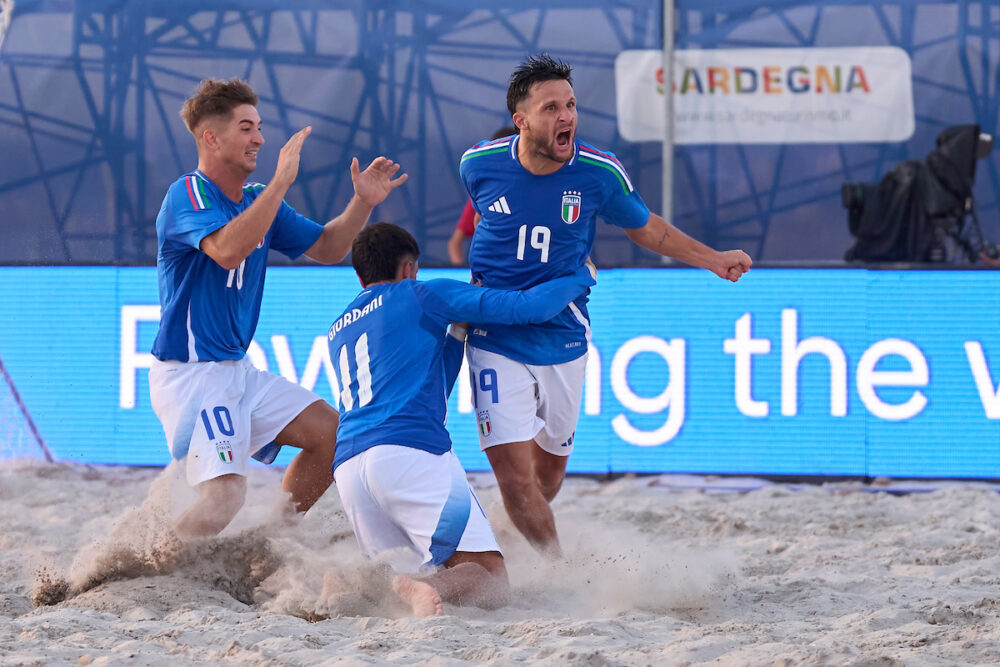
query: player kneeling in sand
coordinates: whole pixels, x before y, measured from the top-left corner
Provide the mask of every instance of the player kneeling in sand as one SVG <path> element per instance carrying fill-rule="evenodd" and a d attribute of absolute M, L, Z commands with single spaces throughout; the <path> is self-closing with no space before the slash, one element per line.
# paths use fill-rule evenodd
<path fill-rule="evenodd" d="M 329 332 L 330 357 L 340 380 L 339 406 L 340 416 L 333 469 L 345 511 L 365 555 L 384 559 L 397 573 L 392 587 L 418 617 L 443 614 L 442 601 L 492 608 L 505 604 L 510 592 L 504 561 L 487 519 L 453 450 L 445 425 L 448 396 L 461 366 L 465 337 L 464 325 L 448 325 L 455 322 L 526 323 L 547 321 L 595 284 L 587 268 L 521 292 L 487 289 L 452 280 L 417 281 L 419 246 L 406 229 L 387 223 L 376 223 L 362 231 L 352 245 L 352 262 L 364 289 L 335 321 Z M 338 576 L 332 573 L 325 578 L 325 595 L 338 585 Z"/>

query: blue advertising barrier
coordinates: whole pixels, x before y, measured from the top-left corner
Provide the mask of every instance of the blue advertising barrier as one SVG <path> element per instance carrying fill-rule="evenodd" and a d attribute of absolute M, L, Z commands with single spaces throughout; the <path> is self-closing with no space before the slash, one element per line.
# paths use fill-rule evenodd
<path fill-rule="evenodd" d="M 1000 273 L 987 271 L 872 271 L 860 269 L 754 269 L 736 285 L 690 269 L 624 269 L 603 271 L 591 299 L 593 339 L 571 473 L 670 472 L 781 475 L 1000 478 Z M 144 267 L 6 268 L 0 270 L 0 356 L 24 404 L 55 459 L 108 464 L 163 465 L 169 460 L 162 430 L 150 407 L 146 369 L 158 318 L 155 269 Z M 330 323 L 360 288 L 352 271 L 344 268 L 273 267 L 269 272 L 261 320 L 249 355 L 255 363 L 310 388 L 332 402 L 336 377 L 328 356 L 326 334 Z M 469 470 L 489 469 L 479 447 L 465 378 L 451 397 L 448 425 L 459 457 Z M 424 270 L 420 278 L 466 278 L 460 270 Z M 291 460 L 287 448 L 278 463 Z"/>

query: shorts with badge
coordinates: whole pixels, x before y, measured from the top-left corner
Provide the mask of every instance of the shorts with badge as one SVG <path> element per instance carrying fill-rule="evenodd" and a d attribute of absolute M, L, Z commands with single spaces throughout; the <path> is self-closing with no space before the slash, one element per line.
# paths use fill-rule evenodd
<path fill-rule="evenodd" d="M 468 483 L 464 469 L 453 451 L 437 454 L 406 446 L 387 444 L 370 448 L 345 461 L 334 470 L 342 503 L 362 551 L 366 556 L 383 560 L 397 572 L 416 573 L 440 567 L 456 552 L 484 552 L 500 550 L 485 513 Z"/>
<path fill-rule="evenodd" d="M 271 461 L 276 454 L 275 437 L 304 409 L 321 398 L 316 394 L 279 376 L 258 369 L 245 357 L 237 361 L 203 362 L 154 361 L 149 373 L 149 383 L 152 406 L 163 426 L 172 458 L 176 460 L 186 459 L 186 478 L 191 486 L 227 474 L 246 475 L 250 456 L 267 452 Z"/>
<path fill-rule="evenodd" d="M 466 351 L 481 449 L 503 444 L 533 440 L 545 451 L 558 456 L 568 456 L 572 451 L 582 397 L 587 359 L 586 354 L 572 361 L 559 364 L 540 366 L 525 364 L 485 350 L 467 345 Z"/>

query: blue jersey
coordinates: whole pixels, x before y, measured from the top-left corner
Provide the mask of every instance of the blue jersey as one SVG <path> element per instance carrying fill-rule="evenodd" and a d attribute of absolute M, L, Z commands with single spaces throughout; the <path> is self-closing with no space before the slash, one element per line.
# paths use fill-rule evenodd
<path fill-rule="evenodd" d="M 328 333 L 330 357 L 339 379 L 338 408 L 340 414 L 334 467 L 370 448 L 382 444 L 398 444 L 440 454 L 452 449 L 446 426 L 447 399 L 462 362 L 463 344 L 445 332 L 448 323 L 474 320 L 491 323 L 527 323 L 548 320 L 594 283 L 585 268 L 574 274 L 522 292 L 485 289 L 457 281 L 444 279 L 422 282 L 410 280 L 373 285 L 361 292 L 335 321 Z"/>
<path fill-rule="evenodd" d="M 574 272 L 592 252 L 597 216 L 612 224 L 629 229 L 645 226 L 650 213 L 616 157 L 577 140 L 573 157 L 552 175 L 534 175 L 523 168 L 517 156 L 518 135 L 478 144 L 463 155 L 460 171 L 474 206 L 481 216 L 468 254 L 473 277 L 486 287 L 520 290 Z M 469 344 L 522 362 L 537 365 L 558 364 L 584 355 L 590 331 L 586 296 L 582 296 L 551 320 L 532 327 L 470 324 Z"/>
<path fill-rule="evenodd" d="M 275 249 L 292 258 L 298 257 L 316 242 L 323 226 L 302 216 L 283 201 L 269 231 L 237 269 L 226 270 L 200 249 L 201 240 L 246 210 L 266 186 L 250 182 L 243 186 L 242 201 L 234 202 L 200 171 L 194 171 L 173 183 L 166 194 L 156 221 L 158 245 L 157 267 L 161 315 L 160 326 L 151 352 L 158 359 L 188 362 L 235 360 L 242 358 L 253 337 L 258 322 L 269 249 Z"/>

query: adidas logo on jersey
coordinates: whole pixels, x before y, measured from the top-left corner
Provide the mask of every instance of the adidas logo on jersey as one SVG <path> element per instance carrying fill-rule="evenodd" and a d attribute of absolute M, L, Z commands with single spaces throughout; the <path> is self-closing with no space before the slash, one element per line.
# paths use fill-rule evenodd
<path fill-rule="evenodd" d="M 507 203 L 505 196 L 501 196 L 498 200 L 488 207 L 489 211 L 498 213 L 502 213 L 510 215 L 511 212 Z"/>

